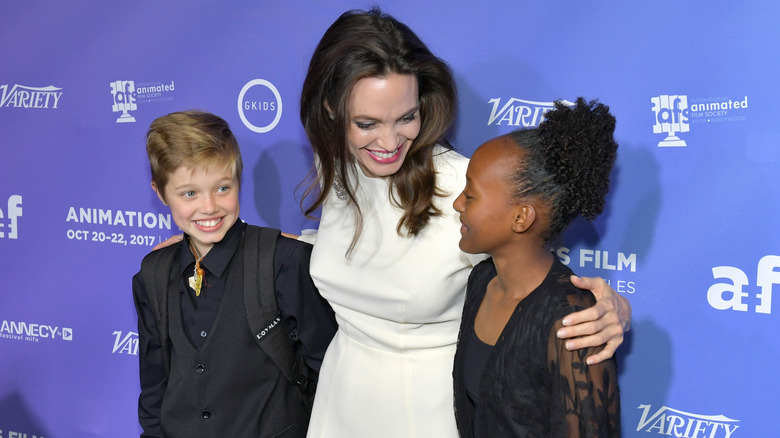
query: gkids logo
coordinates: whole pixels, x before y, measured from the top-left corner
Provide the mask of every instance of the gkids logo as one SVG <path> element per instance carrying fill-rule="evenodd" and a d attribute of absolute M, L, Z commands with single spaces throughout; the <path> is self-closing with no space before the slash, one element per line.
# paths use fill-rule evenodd
<path fill-rule="evenodd" d="M 721 310 L 731 309 L 737 311 L 748 311 L 748 304 L 745 300 L 749 293 L 744 291 L 743 287 L 749 285 L 749 280 L 747 274 L 739 268 L 728 266 L 719 266 L 712 268 L 714 279 L 726 279 L 730 282 L 716 283 L 707 290 L 707 300 L 712 307 Z M 771 314 L 772 289 L 775 284 L 780 284 L 780 271 L 776 270 L 780 267 L 780 256 L 774 255 L 767 255 L 760 259 L 757 266 L 756 285 L 760 290 L 756 295 L 755 313 Z"/>
<path fill-rule="evenodd" d="M 10 91 L 8 89 L 8 84 L 0 85 L 0 107 L 4 107 L 46 109 L 52 108 L 57 109 L 59 101 L 63 93 L 61 92 L 62 88 L 52 86 L 42 87 L 32 87 L 14 84 Z"/>
<path fill-rule="evenodd" d="M 689 132 L 690 128 L 689 122 L 690 112 L 686 95 L 663 95 L 651 98 L 652 106 L 652 110 L 655 114 L 655 123 L 653 127 L 653 132 L 657 134 L 666 133 L 667 137 L 658 143 L 658 147 L 674 147 L 687 146 L 684 140 L 681 140 L 676 134 L 682 132 Z"/>
<path fill-rule="evenodd" d="M 554 102 L 541 102 L 512 98 L 505 102 L 502 107 L 500 98 L 493 98 L 488 101 L 493 105 L 487 124 L 488 125 L 501 125 L 505 122 L 507 126 L 528 127 L 536 127 L 545 119 L 544 115 L 554 108 Z M 563 100 L 559 102 L 572 107 L 573 102 Z"/>
<path fill-rule="evenodd" d="M 114 331 L 113 335 L 115 338 L 112 354 L 119 354 L 138 355 L 138 333 L 132 332 L 123 333 L 122 331 Z"/>
<path fill-rule="evenodd" d="M 18 218 L 22 216 L 22 196 L 18 195 L 11 195 L 8 199 L 6 213 L 4 217 L 2 209 L 0 209 L 0 238 L 18 239 Z"/>
<path fill-rule="evenodd" d="M 738 421 L 721 415 L 702 415 L 689 413 L 663 406 L 650 416 L 651 405 L 641 405 L 637 408 L 644 410 L 635 431 L 643 431 L 660 435 L 684 438 L 728 438 L 739 428 Z"/>
<path fill-rule="evenodd" d="M 254 132 L 263 133 L 271 131 L 278 123 L 282 114 L 282 101 L 280 93 L 272 83 L 263 79 L 256 79 L 245 84 L 239 94 L 237 103 L 239 116 L 246 127 Z"/>
<path fill-rule="evenodd" d="M 135 122 L 135 118 L 128 112 L 137 110 L 137 98 L 134 81 L 117 81 L 110 83 L 113 99 L 112 112 L 120 112 L 123 114 L 115 121 L 118 123 Z"/>

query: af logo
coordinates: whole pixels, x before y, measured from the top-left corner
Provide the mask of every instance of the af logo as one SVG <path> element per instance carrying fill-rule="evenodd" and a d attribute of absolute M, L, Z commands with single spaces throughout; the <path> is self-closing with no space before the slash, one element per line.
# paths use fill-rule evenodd
<path fill-rule="evenodd" d="M 687 146 L 684 140 L 680 139 L 676 134 L 682 132 L 689 132 L 690 128 L 689 122 L 690 112 L 686 95 L 663 95 L 651 98 L 652 106 L 652 110 L 655 114 L 655 122 L 653 126 L 653 132 L 657 134 L 666 133 L 667 137 L 658 143 L 658 147 L 680 147 Z"/>
<path fill-rule="evenodd" d="M 743 287 L 749 285 L 749 280 L 747 274 L 739 268 L 728 266 L 719 266 L 711 268 L 715 279 L 725 279 L 730 281 L 713 284 L 707 291 L 707 300 L 712 307 L 721 310 L 731 309 L 737 311 L 748 311 L 748 303 L 744 302 L 750 293 L 744 291 Z M 774 255 L 768 255 L 761 258 L 757 267 L 756 286 L 761 290 L 756 295 L 755 313 L 771 314 L 771 302 L 773 285 L 780 284 L 780 271 L 776 270 L 780 267 L 780 256 Z"/>
<path fill-rule="evenodd" d="M 137 110 L 137 98 L 134 81 L 117 81 L 110 83 L 113 99 L 112 112 L 120 112 L 123 114 L 115 121 L 119 123 L 136 122 L 135 118 L 128 112 Z"/>
<path fill-rule="evenodd" d="M 0 221 L 0 238 L 18 239 L 18 217 L 22 216 L 22 196 L 18 195 L 11 195 L 8 199 L 6 213 L 7 218 L 4 217 L 2 209 L 0 209 L 0 219 L 7 219 L 9 222 Z M 4 229 L 9 231 L 3 231 Z"/>

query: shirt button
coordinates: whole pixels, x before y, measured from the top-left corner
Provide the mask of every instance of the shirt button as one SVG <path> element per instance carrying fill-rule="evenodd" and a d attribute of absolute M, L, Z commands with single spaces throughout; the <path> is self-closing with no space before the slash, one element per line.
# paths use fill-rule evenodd
<path fill-rule="evenodd" d="M 200 336 L 204 338 L 207 336 L 207 332 L 205 331 L 201 331 Z"/>
<path fill-rule="evenodd" d="M 202 413 L 202 418 L 207 419 L 209 419 L 211 415 L 210 411 L 208 410 L 204 410 Z"/>
<path fill-rule="evenodd" d="M 202 374 L 205 370 L 205 366 L 203 364 L 200 364 L 196 365 L 195 369 L 198 374 Z M 205 410 L 204 412 L 206 412 Z"/>

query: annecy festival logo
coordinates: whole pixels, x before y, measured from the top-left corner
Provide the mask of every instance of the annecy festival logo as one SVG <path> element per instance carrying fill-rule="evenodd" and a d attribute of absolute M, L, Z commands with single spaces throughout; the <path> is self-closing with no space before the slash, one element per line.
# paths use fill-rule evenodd
<path fill-rule="evenodd" d="M 8 84 L 0 85 L 0 107 L 7 108 L 57 109 L 62 93 L 60 88 L 52 86 L 42 87 L 33 87 L 15 84 L 9 90 Z"/>
<path fill-rule="evenodd" d="M 0 238 L 18 239 L 18 218 L 22 216 L 22 195 L 11 195 L 8 199 L 5 214 L 0 208 Z"/>
<path fill-rule="evenodd" d="M 262 79 L 255 79 L 244 85 L 239 94 L 237 104 L 239 116 L 246 127 L 252 131 L 258 133 L 263 133 L 271 131 L 279 122 L 282 114 L 282 99 L 280 94 L 276 87 L 269 81 Z"/>
<path fill-rule="evenodd" d="M 651 414 L 651 406 L 642 404 L 637 407 L 643 411 L 635 431 L 642 431 L 659 435 L 685 438 L 692 437 L 729 438 L 740 426 L 734 423 L 740 422 L 722 415 L 702 415 L 685 412 L 664 406 Z"/>
<path fill-rule="evenodd" d="M 135 122 L 135 118 L 128 112 L 137 110 L 137 98 L 134 81 L 118 81 L 110 83 L 111 91 L 113 98 L 113 103 L 112 108 L 113 112 L 122 112 L 121 116 L 115 122 L 120 123 Z"/>
<path fill-rule="evenodd" d="M 688 100 L 686 95 L 662 95 L 660 96 L 651 98 L 652 106 L 652 110 L 655 114 L 655 123 L 653 126 L 653 132 L 657 134 L 666 133 L 666 138 L 658 143 L 658 147 L 682 147 L 687 146 L 686 142 L 678 137 L 676 133 L 689 132 L 690 128 L 689 122 L 690 112 L 688 105 Z"/>
<path fill-rule="evenodd" d="M 21 321 L 13 321 L 3 320 L 0 324 L 0 338 L 32 342 L 39 342 L 40 339 L 59 339 L 69 341 L 73 341 L 73 329 L 65 327 L 53 326 L 44 324 L 32 323 Z"/>
<path fill-rule="evenodd" d="M 523 128 L 537 127 L 541 122 L 545 120 L 544 115 L 554 108 L 554 102 L 542 102 L 512 98 L 508 100 L 502 105 L 500 98 L 493 98 L 488 101 L 492 106 L 491 112 L 487 124 L 488 126 L 505 124 L 508 126 L 525 127 Z M 575 104 L 567 100 L 561 100 L 560 102 L 570 107 Z"/>

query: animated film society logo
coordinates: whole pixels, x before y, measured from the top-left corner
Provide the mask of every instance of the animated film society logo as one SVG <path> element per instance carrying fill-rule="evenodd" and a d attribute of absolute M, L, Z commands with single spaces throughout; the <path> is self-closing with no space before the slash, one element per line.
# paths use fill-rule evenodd
<path fill-rule="evenodd" d="M 40 339 L 53 339 L 69 341 L 73 340 L 73 330 L 70 328 L 20 321 L 11 321 L 3 320 L 0 324 L 0 339 L 6 339 L 33 342 L 39 342 Z"/>
<path fill-rule="evenodd" d="M 58 104 L 63 93 L 61 92 L 62 88 L 52 86 L 42 87 L 34 87 L 15 84 L 9 89 L 9 84 L 0 85 L 0 108 L 50 109 L 58 109 Z"/>
<path fill-rule="evenodd" d="M 6 211 L 4 212 L 0 207 L 0 238 L 18 239 L 18 218 L 22 216 L 22 195 L 12 195 L 8 198 Z"/>
<path fill-rule="evenodd" d="M 740 420 L 735 420 L 722 415 L 703 415 L 690 413 L 663 406 L 653 412 L 651 406 L 642 404 L 637 407 L 643 411 L 635 431 L 642 431 L 658 435 L 686 438 L 729 438 L 740 426 L 736 424 Z"/>
<path fill-rule="evenodd" d="M 717 266 L 712 268 L 714 280 L 723 279 L 727 281 L 713 284 L 707 291 L 707 300 L 712 307 L 719 310 L 729 310 L 747 312 L 753 309 L 756 313 L 771 314 L 772 294 L 773 285 L 780 284 L 780 255 L 766 255 L 759 260 L 756 272 L 756 286 L 760 291 L 756 292 L 754 299 L 749 298 L 751 293 L 742 289 L 750 284 L 750 279 L 744 271 L 736 267 L 730 266 Z"/>
<path fill-rule="evenodd" d="M 112 112 L 121 113 L 115 123 L 122 123 L 135 122 L 135 118 L 129 112 L 138 110 L 138 103 L 146 103 L 172 101 L 173 97 L 171 95 L 175 90 L 175 84 L 173 80 L 169 83 L 155 82 L 144 82 L 136 85 L 135 81 L 117 81 L 109 83 L 113 99 Z"/>
<path fill-rule="evenodd" d="M 263 133 L 271 131 L 278 123 L 282 114 L 282 99 L 280 94 L 276 87 L 269 81 L 262 79 L 254 79 L 245 84 L 241 90 L 237 101 L 238 113 L 245 126 L 252 131 L 258 133 Z"/>
<path fill-rule="evenodd" d="M 577 272 L 576 267 L 583 268 L 593 268 L 606 271 L 615 271 L 623 273 L 629 272 L 634 274 L 637 269 L 637 254 L 595 249 L 583 248 L 572 252 L 570 248 L 564 247 L 560 247 L 555 250 L 555 254 L 563 264 L 571 267 L 573 271 Z M 607 278 L 606 281 L 616 292 L 621 293 L 634 294 L 636 291 L 636 282 L 623 279 L 617 279 Z M 614 277 L 613 272 L 608 275 L 604 275 L 604 277 Z"/>
<path fill-rule="evenodd" d="M 138 355 L 138 333 L 130 331 L 126 332 L 118 331 L 113 331 L 114 341 L 112 354 L 117 354 Z"/>
<path fill-rule="evenodd" d="M 488 103 L 492 104 L 491 114 L 488 119 L 487 125 L 503 125 L 521 127 L 527 128 L 532 127 L 536 127 L 543 121 L 546 113 L 554 108 L 554 102 L 540 102 L 515 98 L 511 98 L 502 104 L 500 98 L 492 98 Z M 569 107 L 575 104 L 567 100 L 560 101 Z"/>
<path fill-rule="evenodd" d="M 703 123 L 744 121 L 746 117 L 741 110 L 748 109 L 748 97 L 744 96 L 742 100 L 734 100 L 721 97 L 693 98 L 689 100 L 687 95 L 662 95 L 651 98 L 652 110 L 655 116 L 653 130 L 654 134 L 666 134 L 665 138 L 658 143 L 657 147 L 684 147 L 688 144 L 676 134 L 690 132 L 690 124 Z"/>

